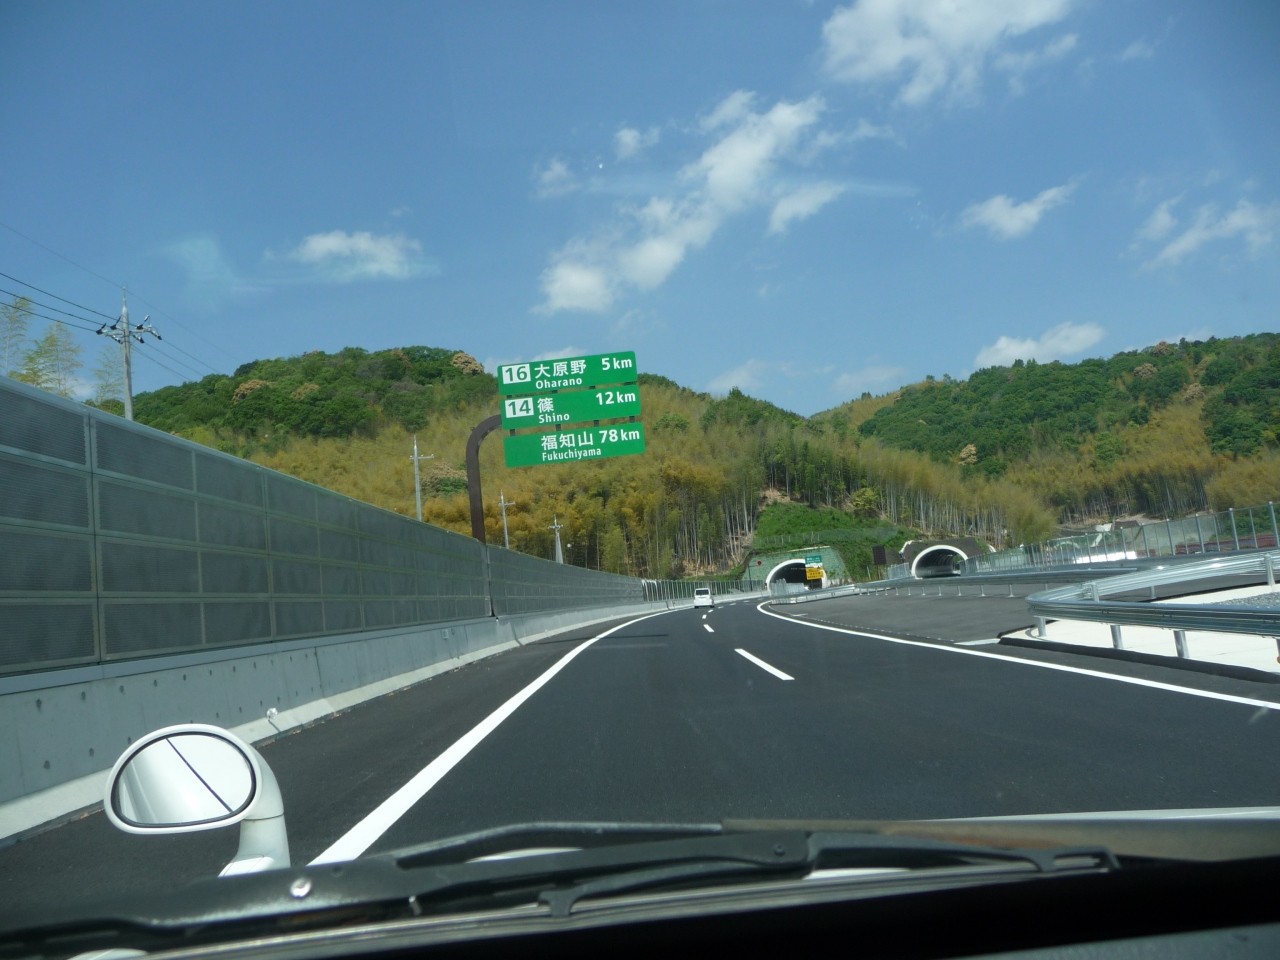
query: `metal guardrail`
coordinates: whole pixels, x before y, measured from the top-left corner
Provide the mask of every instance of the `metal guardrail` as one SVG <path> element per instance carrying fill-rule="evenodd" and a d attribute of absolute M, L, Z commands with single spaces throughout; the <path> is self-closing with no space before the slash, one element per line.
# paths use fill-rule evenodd
<path fill-rule="evenodd" d="M 1173 565 L 1046 590 L 1028 597 L 1027 602 L 1037 622 L 1037 633 L 1044 637 L 1044 624 L 1047 619 L 1064 619 L 1107 623 L 1112 625 L 1113 645 L 1122 648 L 1119 626 L 1124 625 L 1157 627 L 1174 630 L 1180 656 L 1185 656 L 1185 630 L 1196 630 L 1280 637 L 1280 608 L 1245 601 L 1225 603 L 1153 603 L 1149 601 L 1110 600 L 1115 595 L 1154 590 L 1158 586 L 1191 584 L 1203 580 L 1232 576 L 1265 576 L 1268 586 L 1275 587 L 1275 568 L 1280 565 L 1280 551 L 1267 551 Z"/>
<path fill-rule="evenodd" d="M 1176 520 L 1157 521 L 1021 546 L 965 560 L 961 565 L 962 572 L 968 574 L 1079 563 L 1217 554 L 1247 550 L 1275 549 L 1280 546 L 1280 528 L 1274 503 L 1191 516 Z"/>

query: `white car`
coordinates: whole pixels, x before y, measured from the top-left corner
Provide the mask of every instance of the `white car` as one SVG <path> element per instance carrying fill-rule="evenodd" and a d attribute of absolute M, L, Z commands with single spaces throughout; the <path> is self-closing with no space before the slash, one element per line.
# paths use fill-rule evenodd
<path fill-rule="evenodd" d="M 703 606 L 710 607 L 714 607 L 714 598 L 710 588 L 695 588 L 693 598 L 693 604 L 695 608 Z"/>

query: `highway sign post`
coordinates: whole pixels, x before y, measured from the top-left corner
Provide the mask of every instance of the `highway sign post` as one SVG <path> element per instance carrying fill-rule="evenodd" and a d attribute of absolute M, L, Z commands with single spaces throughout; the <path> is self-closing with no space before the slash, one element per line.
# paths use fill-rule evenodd
<path fill-rule="evenodd" d="M 637 379 L 636 359 L 633 350 L 613 353 L 562 358 L 519 364 L 500 365 L 497 369 L 500 393 L 504 397 L 632 382 Z"/>
<path fill-rule="evenodd" d="M 562 431 L 513 435 L 504 438 L 506 465 L 511 468 L 640 454 L 645 452 L 645 437 L 642 423 L 624 423 L 600 427 L 591 426 Z"/>
<path fill-rule="evenodd" d="M 502 405 L 503 428 L 510 429 L 573 423 L 623 417 L 637 416 L 642 412 L 638 387 L 632 386 L 580 391 L 504 399 Z"/>
<path fill-rule="evenodd" d="M 479 450 L 484 437 L 500 426 L 511 432 L 504 439 L 505 464 L 510 468 L 552 464 L 639 454 L 645 451 L 644 426 L 634 421 L 641 412 L 636 357 L 632 350 L 502 365 L 496 369 L 503 411 L 475 426 L 468 440 L 466 456 L 471 520 L 474 538 L 486 542 L 479 465 Z M 555 432 L 516 434 L 517 428 L 555 426 Z M 628 418 L 630 422 L 600 426 L 601 421 Z"/>
<path fill-rule="evenodd" d="M 821 554 L 805 555 L 806 581 L 813 580 L 821 580 L 825 577 L 825 572 L 823 564 L 823 558 Z"/>

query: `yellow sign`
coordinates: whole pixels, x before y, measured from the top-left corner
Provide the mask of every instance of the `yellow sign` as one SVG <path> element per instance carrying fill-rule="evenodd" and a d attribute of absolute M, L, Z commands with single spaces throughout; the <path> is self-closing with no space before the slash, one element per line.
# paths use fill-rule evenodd
<path fill-rule="evenodd" d="M 824 568 L 821 566 L 806 566 L 806 580 L 821 580 L 824 576 Z"/>

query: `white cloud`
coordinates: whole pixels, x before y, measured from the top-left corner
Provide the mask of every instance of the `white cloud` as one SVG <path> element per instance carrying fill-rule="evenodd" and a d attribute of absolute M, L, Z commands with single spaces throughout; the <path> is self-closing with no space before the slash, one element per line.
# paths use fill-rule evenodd
<path fill-rule="evenodd" d="M 784 233 L 792 222 L 805 219 L 815 214 L 823 207 L 838 197 L 846 190 L 842 185 L 833 183 L 821 183 L 802 187 L 783 196 L 775 205 L 771 214 L 769 229 L 770 234 Z"/>
<path fill-rule="evenodd" d="M 823 26 L 825 70 L 833 77 L 843 81 L 863 83 L 901 82 L 897 99 L 902 105 L 919 106 L 944 93 L 952 101 L 974 100 L 978 95 L 982 73 L 989 58 L 999 54 L 1009 40 L 1062 20 L 1070 10 L 1073 0 L 861 0 L 836 10 Z"/>
<path fill-rule="evenodd" d="M 995 67 L 1009 74 L 1009 88 L 1014 95 L 1021 95 L 1025 90 L 1025 78 L 1030 72 L 1047 64 L 1060 60 L 1076 47 L 1079 37 L 1071 32 L 1045 45 L 1043 49 L 1017 52 L 1007 52 L 994 59 Z"/>
<path fill-rule="evenodd" d="M 541 284 L 546 300 L 543 310 L 548 313 L 560 310 L 602 312 L 612 304 L 614 296 L 609 278 L 602 268 L 564 260 L 550 267 L 544 272 Z"/>
<path fill-rule="evenodd" d="M 423 272 L 426 266 L 422 258 L 422 248 L 420 243 L 401 234 L 379 236 L 366 231 L 350 233 L 340 230 L 308 235 L 300 245 L 284 255 L 287 259 L 316 268 L 324 279 L 339 282 L 367 279 L 405 279 Z"/>
<path fill-rule="evenodd" d="M 1153 44 L 1143 39 L 1138 39 L 1125 48 L 1116 58 L 1122 62 L 1138 59 L 1149 59 L 1153 57 L 1155 52 L 1155 48 Z"/>
<path fill-rule="evenodd" d="M 1280 229 L 1280 203 L 1273 203 L 1262 208 L 1242 198 L 1232 210 L 1222 214 L 1214 203 L 1201 206 L 1191 226 L 1162 249 L 1147 266 L 1174 265 L 1210 241 L 1242 236 L 1254 252 L 1274 239 L 1275 230 Z"/>
<path fill-rule="evenodd" d="M 887 125 L 876 125 L 871 123 L 864 118 L 860 118 L 857 127 L 849 136 L 851 143 L 866 139 L 887 139 L 901 142 L 893 128 Z"/>
<path fill-rule="evenodd" d="M 985 201 L 971 205 L 961 213 L 961 224 L 965 227 L 981 226 L 988 229 L 992 235 L 1002 239 L 1017 238 L 1030 232 L 1048 211 L 1064 203 L 1075 189 L 1075 182 L 1047 189 L 1031 200 L 1019 203 L 1006 195 L 997 195 Z"/>
<path fill-rule="evenodd" d="M 1155 209 L 1149 218 L 1137 232 L 1137 239 L 1151 241 L 1160 240 L 1171 232 L 1178 222 L 1177 218 L 1172 214 L 1172 208 L 1181 200 L 1180 196 L 1163 200 Z"/>
<path fill-rule="evenodd" d="M 642 133 L 637 129 L 626 127 L 619 129 L 615 134 L 614 138 L 615 154 L 619 161 L 627 160 L 644 150 L 657 144 L 660 138 L 660 130 L 655 126 Z"/>
<path fill-rule="evenodd" d="M 1006 336 L 999 337 L 995 344 L 983 347 L 976 356 L 974 363 L 976 369 L 994 366 L 1006 366 L 1019 359 L 1043 362 L 1060 359 L 1081 353 L 1101 341 L 1105 336 L 1105 331 L 1095 323 L 1075 324 L 1066 322 L 1049 330 L 1039 339 L 1022 339 Z"/>
<path fill-rule="evenodd" d="M 223 253 L 216 237 L 209 235 L 197 235 L 178 241 L 164 248 L 164 253 L 181 266 L 186 275 L 189 292 L 200 296 L 217 297 L 226 294 L 241 285 L 237 272 Z"/>
<path fill-rule="evenodd" d="M 538 195 L 543 198 L 561 196 L 574 191 L 578 188 L 578 183 L 575 177 L 564 162 L 558 158 L 553 158 L 546 167 L 536 174 Z"/>
<path fill-rule="evenodd" d="M 781 101 L 762 113 L 754 109 L 754 95 L 740 90 L 727 98 L 700 124 L 702 130 L 719 137 L 698 158 L 681 170 L 676 195 L 650 197 L 646 204 L 621 208 L 619 218 L 590 238 L 573 239 L 553 255 L 551 265 L 542 273 L 541 286 L 545 299 L 537 309 L 545 314 L 565 310 L 600 312 L 608 308 L 624 289 L 649 290 L 661 285 L 692 250 L 704 246 L 728 218 L 751 208 L 776 202 L 775 172 L 780 162 L 797 158 L 811 143 L 825 103 L 818 96 L 796 103 Z M 799 208 L 790 220 L 804 213 Z"/>
<path fill-rule="evenodd" d="M 868 365 L 861 370 L 845 373 L 836 378 L 832 388 L 841 395 L 859 395 L 863 392 L 881 390 L 899 385 L 906 374 L 905 368 L 896 366 Z"/>
<path fill-rule="evenodd" d="M 764 376 L 770 366 L 766 362 L 756 359 L 750 359 L 740 366 L 713 379 L 708 385 L 708 391 L 718 394 L 726 393 L 735 386 L 746 393 L 759 388 L 764 385 Z"/>

